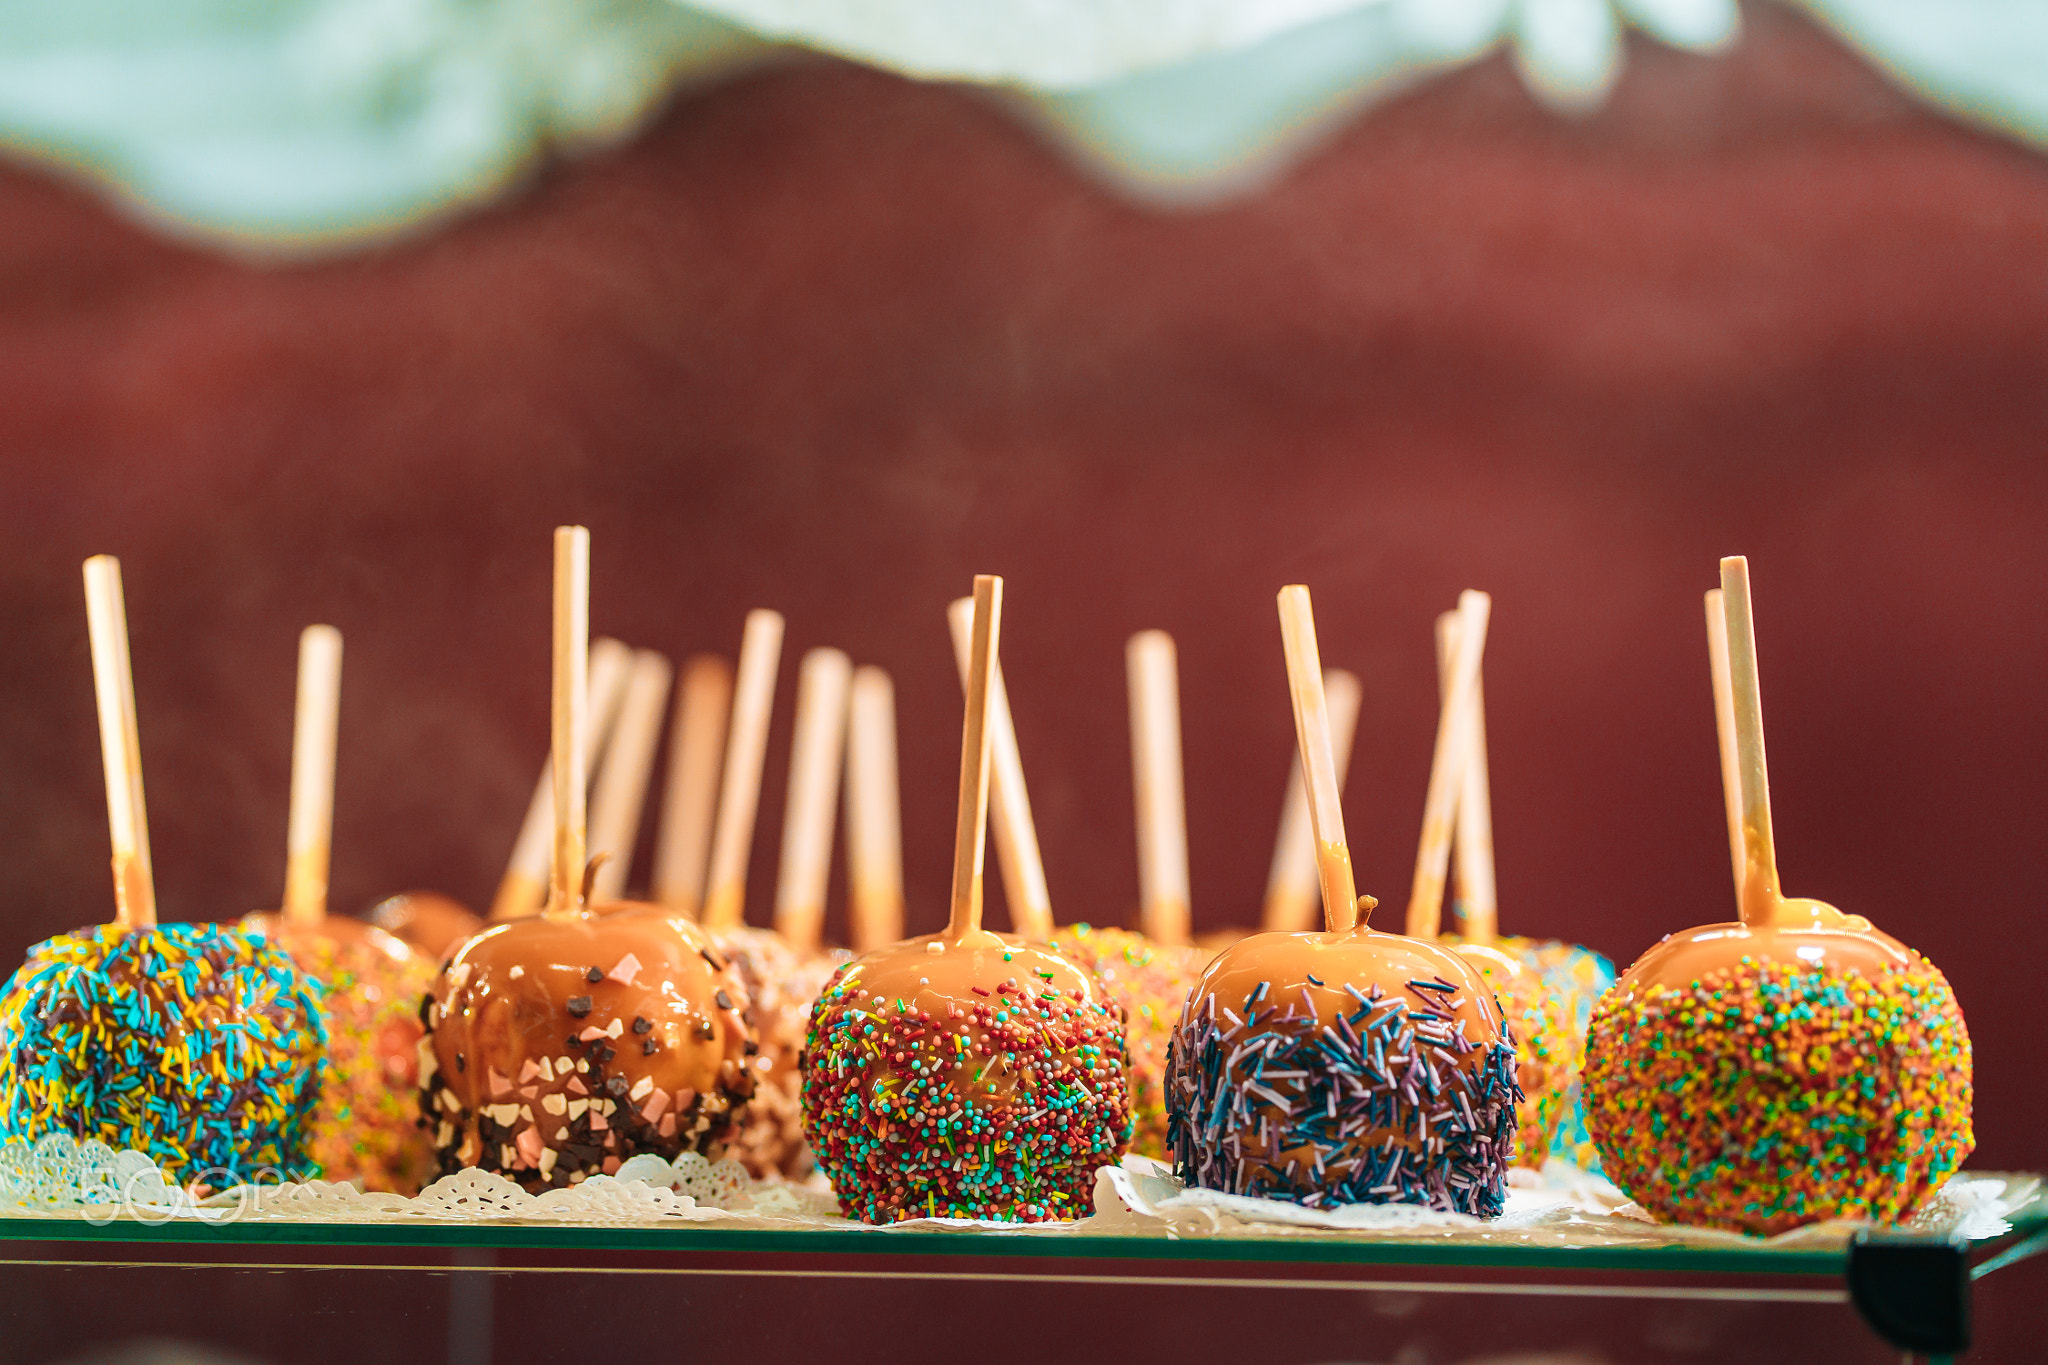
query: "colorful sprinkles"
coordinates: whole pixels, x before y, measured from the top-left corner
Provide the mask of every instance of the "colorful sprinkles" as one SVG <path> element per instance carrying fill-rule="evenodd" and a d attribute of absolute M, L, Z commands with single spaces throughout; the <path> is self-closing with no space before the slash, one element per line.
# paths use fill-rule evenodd
<path fill-rule="evenodd" d="M 287 928 L 272 936 L 307 976 L 324 987 L 323 1012 L 327 1033 L 327 1065 L 319 1102 L 309 1120 L 306 1153 L 324 1180 L 360 1180 L 366 1189 L 412 1195 L 419 1191 L 433 1163 L 429 1135 L 420 1128 L 417 1095 L 420 1038 L 419 1002 L 433 982 L 434 967 L 414 954 L 397 958 L 366 940 Z"/>
<path fill-rule="evenodd" d="M 1517 1043 L 1518 1077 L 1525 1096 L 1517 1112 L 1516 1165 L 1540 1170 L 1548 1158 L 1562 1159 L 1592 1173 L 1599 1170 L 1598 1152 L 1585 1125 L 1582 1090 L 1586 1037 L 1593 1007 L 1617 977 L 1612 963 L 1598 952 L 1559 941 L 1503 936 L 1490 944 L 1523 967 L 1508 984 L 1496 980 L 1483 955 L 1469 958 L 1494 987 Z M 1451 946 L 1463 940 L 1448 936 L 1442 941 Z"/>
<path fill-rule="evenodd" d="M 1834 1216 L 1895 1222 L 1941 1184 L 1973 1149 L 1971 1047 L 1961 1010 L 1941 973 L 1916 952 L 1907 968 L 1870 976 L 1830 967 L 1741 959 L 1741 968 L 1711 971 L 1685 986 L 1612 991 L 1593 1012 L 1586 1072 L 1587 1118 L 1607 1176 L 1659 1219 L 1771 1234 Z"/>
<path fill-rule="evenodd" d="M 1029 1222 L 1073 1218 L 1088 1213 L 1095 1170 L 1118 1159 L 1131 1133 L 1123 1030 L 1112 1008 L 1087 999 L 1083 989 L 1062 992 L 1026 973 L 973 991 L 970 1003 L 866 981 L 868 963 L 856 962 L 833 980 L 814 1005 L 803 1063 L 803 1117 L 808 1138 L 845 1211 L 872 1224 L 939 1215 Z"/>
<path fill-rule="evenodd" d="M 1129 1075 L 1134 1126 L 1130 1150 L 1162 1160 L 1166 1157 L 1165 1071 L 1168 1048 L 1183 1006 L 1200 972 L 1181 956 L 1140 934 L 1117 928 L 1094 928 L 1085 923 L 1059 928 L 1051 939 L 1064 955 L 1092 973 L 1102 984 L 1109 998 L 1123 1008 L 1130 1053 Z"/>
<path fill-rule="evenodd" d="M 30 1142 L 53 1130 L 145 1153 L 174 1179 L 221 1186 L 271 1171 L 299 1179 L 311 1173 L 305 1151 L 307 1124 L 319 1093 L 326 1040 L 317 987 L 300 973 L 288 955 L 264 939 L 211 923 L 168 923 L 140 931 L 105 925 L 52 938 L 33 948 L 0 999 L 0 1137 Z"/>
<path fill-rule="evenodd" d="M 1457 987 L 1438 979 L 1417 979 L 1396 993 L 1344 985 L 1348 1001 L 1323 1018 L 1307 986 L 1274 994 L 1266 980 L 1238 1001 L 1204 993 L 1190 1000 L 1172 1043 L 1167 1071 L 1168 1139 L 1176 1172 L 1189 1183 L 1234 1194 L 1290 1200 L 1314 1208 L 1353 1203 L 1406 1203 L 1490 1218 L 1502 1211 L 1519 1099 L 1512 1037 L 1472 1039 L 1454 1013 L 1461 1000 Z"/>

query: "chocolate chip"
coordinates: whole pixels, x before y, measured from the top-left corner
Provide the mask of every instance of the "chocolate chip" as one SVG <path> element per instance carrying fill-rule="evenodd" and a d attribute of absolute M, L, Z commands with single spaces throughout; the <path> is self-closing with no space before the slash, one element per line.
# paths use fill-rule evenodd
<path fill-rule="evenodd" d="M 598 1043 L 590 1054 L 592 1060 L 601 1066 L 616 1057 L 616 1051 L 607 1044 Z"/>
<path fill-rule="evenodd" d="M 565 1040 L 565 1045 L 572 1049 L 582 1048 L 582 1039 L 576 1035 L 568 1035 Z"/>
<path fill-rule="evenodd" d="M 594 966 L 587 969 L 586 974 L 586 980 L 591 983 L 596 983 L 604 979 L 605 973 L 599 968 Z"/>
<path fill-rule="evenodd" d="M 632 1030 L 635 1034 L 644 1035 L 652 1031 L 652 1022 L 641 1016 L 636 1016 L 632 1025 Z"/>
<path fill-rule="evenodd" d="M 592 997 L 588 995 L 571 997 L 566 1003 L 566 1009 L 571 1016 L 579 1018 L 586 1017 L 592 1010 Z"/>
<path fill-rule="evenodd" d="M 744 1053 L 749 1056 L 756 1055 L 759 1051 L 759 1043 L 750 1038 L 744 1041 L 743 1046 Z"/>
<path fill-rule="evenodd" d="M 462 1072 L 466 1071 L 466 1055 L 462 1052 L 458 1051 L 456 1055 L 456 1065 L 458 1072 Z"/>
<path fill-rule="evenodd" d="M 704 1020 L 699 1025 L 697 1031 L 700 1038 L 707 1040 L 714 1038 L 716 1034 L 716 1030 L 713 1024 L 708 1020 Z"/>
<path fill-rule="evenodd" d="M 720 1009 L 729 1011 L 735 1008 L 729 995 L 725 990 L 721 989 L 715 993 L 714 1001 Z"/>
<path fill-rule="evenodd" d="M 708 948 L 700 948 L 700 954 L 714 969 L 723 972 L 726 968 L 726 964 Z"/>
<path fill-rule="evenodd" d="M 605 1087 L 614 1097 L 623 1096 L 627 1091 L 628 1087 L 627 1083 L 623 1077 L 613 1076 L 606 1082 Z"/>
<path fill-rule="evenodd" d="M 642 1044 L 642 1049 L 643 1055 L 652 1055 L 658 1050 L 658 1044 L 651 1038 L 646 1038 Z"/>

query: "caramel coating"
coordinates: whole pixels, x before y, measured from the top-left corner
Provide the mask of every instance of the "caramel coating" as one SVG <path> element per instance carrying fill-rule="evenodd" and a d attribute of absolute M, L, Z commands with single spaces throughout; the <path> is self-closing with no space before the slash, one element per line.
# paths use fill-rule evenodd
<path fill-rule="evenodd" d="M 1668 936 L 1643 954 L 1617 982 L 1616 991 L 1631 992 L 1657 985 L 1672 987 L 1687 985 L 1706 973 L 1740 966 L 1746 959 L 1812 966 L 1824 964 L 1874 975 L 1888 969 L 1903 969 L 1915 956 L 1909 948 L 1876 928 L 1867 919 L 1814 900 L 1785 899 L 1767 927 L 1736 923 L 1712 924 Z"/>
<path fill-rule="evenodd" d="M 430 891 L 411 891 L 390 897 L 372 907 L 365 915 L 369 922 L 411 946 L 430 962 L 439 962 L 462 941 L 481 931 L 486 926 L 483 918 L 452 898 Z"/>
<path fill-rule="evenodd" d="M 471 1165 L 501 1172 L 531 1188 L 570 1185 L 645 1151 L 671 1159 L 690 1149 L 716 1156 L 730 1138 L 755 1082 L 747 1063 L 759 1046 L 744 1018 L 749 1002 L 738 975 L 700 929 L 659 907 L 627 903 L 562 916 L 546 915 L 497 925 L 468 940 L 442 969 L 424 1008 L 421 1091 L 443 1172 Z"/>
<path fill-rule="evenodd" d="M 1313 1206 L 1359 1202 L 1403 1202 L 1486 1216 L 1500 1213 L 1519 1097 L 1512 1042 L 1491 989 L 1472 962 L 1442 946 L 1362 927 L 1338 932 L 1253 934 L 1224 950 L 1205 970 L 1181 1015 L 1168 1066 L 1169 1142 L 1178 1172 L 1191 1183 L 1232 1193 L 1289 1199 Z"/>
<path fill-rule="evenodd" d="M 1038 1220 L 1084 1215 L 1096 1168 L 1117 1161 L 1130 1133 L 1124 1033 L 1118 1011 L 1092 976 L 1054 949 L 972 929 L 956 939 L 939 935 L 911 939 L 859 958 L 841 970 L 815 1003 L 803 1063 L 803 1124 L 820 1164 L 847 1212 L 876 1224 L 929 1215 Z"/>

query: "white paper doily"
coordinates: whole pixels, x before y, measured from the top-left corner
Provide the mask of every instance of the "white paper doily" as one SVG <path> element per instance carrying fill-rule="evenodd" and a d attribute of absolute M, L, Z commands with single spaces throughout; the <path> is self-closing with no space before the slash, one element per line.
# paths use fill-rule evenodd
<path fill-rule="evenodd" d="M 0 1145 L 0 1216 L 35 1216 L 103 1223 L 124 1216 L 151 1223 L 177 1218 L 214 1222 L 372 1223 L 489 1222 L 627 1226 L 717 1222 L 726 1226 L 854 1228 L 821 1180 L 803 1184 L 756 1180 L 737 1162 L 686 1154 L 671 1163 L 647 1154 L 623 1163 L 615 1176 L 596 1176 L 570 1188 L 533 1195 L 505 1177 L 473 1168 L 442 1178 L 412 1199 L 323 1181 L 244 1186 L 199 1197 L 175 1185 L 141 1153 L 52 1133 L 34 1144 Z M 1817 1224 L 1765 1240 L 1713 1229 L 1658 1224 L 1610 1183 L 1563 1163 L 1511 1174 L 1505 1212 L 1494 1222 L 1406 1205 L 1351 1205 L 1325 1210 L 1185 1186 L 1158 1160 L 1131 1155 L 1097 1172 L 1091 1216 L 1072 1222 L 1021 1224 L 958 1218 L 916 1219 L 869 1231 L 901 1234 L 988 1231 L 1024 1236 L 1293 1237 L 1451 1241 L 1490 1245 L 1762 1246 L 1802 1250 L 1839 1245 L 1860 1225 L 1846 1220 Z M 2010 1231 L 2007 1215 L 2031 1199 L 2040 1184 L 2036 1176 L 1958 1174 L 1906 1226 L 1960 1232 L 1976 1240 Z"/>
<path fill-rule="evenodd" d="M 177 1217 L 219 1222 L 254 1220 L 335 1223 L 449 1221 L 550 1222 L 624 1226 L 679 1220 L 845 1224 L 828 1189 L 753 1179 L 735 1160 L 712 1162 L 691 1152 L 671 1163 L 647 1154 L 630 1159 L 614 1176 L 595 1176 L 578 1185 L 533 1195 L 503 1176 L 471 1168 L 436 1181 L 416 1197 L 361 1191 L 351 1184 L 320 1181 L 251 1184 L 201 1196 L 173 1184 L 143 1155 L 94 1141 L 78 1144 L 65 1134 L 50 1134 L 31 1146 L 15 1143 L 0 1146 L 0 1214 L 79 1218 L 100 1223 L 125 1214 L 148 1222 Z"/>
<path fill-rule="evenodd" d="M 1406 1205 L 1350 1205 L 1318 1211 L 1283 1201 L 1237 1196 L 1183 1185 L 1163 1163 L 1128 1155 L 1121 1165 L 1097 1172 L 1095 1215 L 1076 1229 L 1120 1235 L 1390 1237 L 1497 1244 L 1577 1246 L 1622 1245 L 1736 1246 L 1807 1249 L 1841 1245 L 1863 1224 L 1849 1219 L 1817 1223 L 1766 1239 L 1715 1229 L 1659 1223 L 1607 1181 L 1563 1163 L 1550 1162 L 1541 1175 L 1519 1169 L 1512 1173 L 1504 1213 L 1493 1221 Z M 1912 1229 L 1959 1231 L 1974 1240 L 2001 1235 L 2012 1228 L 2006 1216 L 2031 1199 L 2040 1183 L 2034 1176 L 1957 1174 L 1904 1225 Z"/>

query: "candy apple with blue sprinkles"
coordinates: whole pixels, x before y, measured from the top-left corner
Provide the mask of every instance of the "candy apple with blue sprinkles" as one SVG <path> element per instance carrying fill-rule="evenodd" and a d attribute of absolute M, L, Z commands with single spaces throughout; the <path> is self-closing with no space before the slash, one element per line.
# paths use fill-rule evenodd
<path fill-rule="evenodd" d="M 1282 589 L 1279 604 L 1302 769 L 1307 782 L 1326 922 L 1323 932 L 1253 934 L 1226 948 L 1207 968 L 1185 1006 L 1170 1048 L 1167 1076 L 1168 1138 L 1177 1175 L 1194 1186 L 1322 1208 L 1357 1203 L 1401 1203 L 1492 1219 L 1502 1211 L 1520 1097 L 1513 1042 L 1493 993 L 1471 961 L 1435 943 L 1373 930 L 1368 923 L 1374 899 L 1357 895 L 1339 804 L 1335 764 L 1308 590 L 1298 585 Z"/>
<path fill-rule="evenodd" d="M 874 1225 L 932 1216 L 1017 1221 L 1060 1220 L 1087 1214 L 1096 1169 L 1118 1162 L 1131 1132 L 1125 1039 L 1120 1013 L 1089 974 L 1051 946 L 1024 944 L 981 928 L 982 885 L 989 792 L 989 701 L 999 627 L 1000 579 L 977 576 L 949 927 L 866 954 L 844 968 L 814 1004 L 803 1060 L 803 1120 L 818 1163 L 846 1213 Z"/>
<path fill-rule="evenodd" d="M 267 939 L 213 923 L 157 923 L 119 562 L 99 555 L 84 565 L 88 616 L 107 787 L 117 915 L 113 923 L 59 935 L 33 947 L 0 998 L 0 1138 L 28 1143 L 54 1131 L 144 1154 L 176 1181 L 218 1188 L 248 1180 L 304 1177 L 306 1128 L 319 1093 L 326 1040 L 316 987 Z"/>

